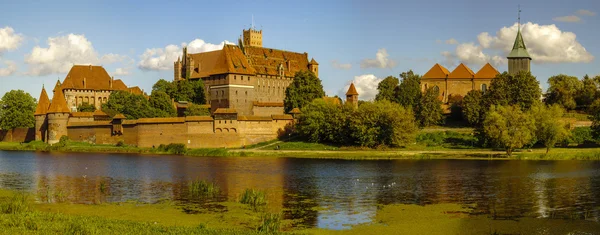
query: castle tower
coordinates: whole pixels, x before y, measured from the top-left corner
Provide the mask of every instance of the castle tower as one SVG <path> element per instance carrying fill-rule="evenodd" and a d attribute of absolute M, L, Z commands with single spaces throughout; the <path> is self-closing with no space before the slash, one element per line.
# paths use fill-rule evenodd
<path fill-rule="evenodd" d="M 47 112 L 50 105 L 50 101 L 48 97 L 47 92 L 43 86 L 40 96 L 38 104 L 36 110 L 34 114 L 35 118 L 35 141 L 46 141 L 47 123 Z"/>
<path fill-rule="evenodd" d="M 174 81 L 177 81 L 181 79 L 182 77 L 181 70 L 182 72 L 182 64 L 181 59 L 179 56 L 178 59 L 175 63 L 174 61 Z"/>
<path fill-rule="evenodd" d="M 520 31 L 520 9 L 519 11 L 519 19 L 518 30 L 516 38 L 512 49 L 510 53 L 507 58 L 508 60 L 508 70 L 509 74 L 516 74 L 521 71 L 525 71 L 530 72 L 530 63 L 532 59 L 530 55 L 528 54 L 522 35 Z"/>
<path fill-rule="evenodd" d="M 318 73 L 318 67 L 319 65 L 313 57 L 309 63 L 308 67 L 309 71 L 313 72 L 317 78 L 319 76 Z"/>
<path fill-rule="evenodd" d="M 262 38 L 262 30 L 257 30 L 252 27 L 251 28 L 247 30 L 243 30 L 243 42 L 244 46 L 263 47 Z"/>
<path fill-rule="evenodd" d="M 347 92 L 346 93 L 346 102 L 353 105 L 354 108 L 358 108 L 358 95 L 359 95 L 353 83 L 352 82 Z"/>
<path fill-rule="evenodd" d="M 58 81 L 53 91 L 53 98 L 47 113 L 47 124 L 48 122 L 47 130 L 48 134 L 47 143 L 52 145 L 59 142 L 60 138 L 63 136 L 67 136 L 67 126 L 70 113 L 63 93 L 61 87 L 60 81 Z"/>

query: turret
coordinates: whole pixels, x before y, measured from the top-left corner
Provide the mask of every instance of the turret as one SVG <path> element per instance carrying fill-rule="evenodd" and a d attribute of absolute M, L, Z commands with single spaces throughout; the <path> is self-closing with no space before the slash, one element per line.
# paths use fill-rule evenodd
<path fill-rule="evenodd" d="M 358 108 L 358 95 L 359 95 L 353 83 L 352 82 L 347 92 L 346 93 L 346 102 L 350 104 L 355 108 Z"/>
<path fill-rule="evenodd" d="M 180 80 L 182 76 L 181 72 L 182 68 L 182 65 L 180 57 L 177 58 L 179 59 L 175 62 L 174 63 L 174 81 L 176 81 Z"/>
<path fill-rule="evenodd" d="M 528 54 L 522 35 L 520 31 L 520 8 L 519 10 L 519 19 L 518 30 L 513 47 L 510 53 L 507 58 L 508 60 L 508 70 L 509 74 L 516 74 L 521 71 L 525 71 L 530 72 L 530 63 L 532 59 L 530 55 Z"/>
<path fill-rule="evenodd" d="M 47 130 L 48 134 L 47 143 L 52 144 L 58 143 L 62 136 L 68 136 L 67 130 L 67 126 L 70 113 L 64 95 L 60 86 L 60 82 L 58 81 L 53 91 L 53 96 L 52 101 L 47 112 L 47 121 L 48 125 Z"/>
<path fill-rule="evenodd" d="M 309 63 L 308 67 L 309 71 L 313 72 L 317 78 L 318 76 L 318 67 L 319 65 L 313 57 Z"/>
<path fill-rule="evenodd" d="M 35 118 L 35 141 L 46 141 L 47 139 L 46 135 L 47 129 L 47 112 L 50 105 L 50 101 L 44 86 L 43 86 L 37 106 L 34 114 Z"/>
<path fill-rule="evenodd" d="M 262 38 L 262 30 L 257 30 L 252 27 L 251 28 L 247 30 L 243 30 L 243 42 L 244 46 L 261 47 L 263 47 Z"/>

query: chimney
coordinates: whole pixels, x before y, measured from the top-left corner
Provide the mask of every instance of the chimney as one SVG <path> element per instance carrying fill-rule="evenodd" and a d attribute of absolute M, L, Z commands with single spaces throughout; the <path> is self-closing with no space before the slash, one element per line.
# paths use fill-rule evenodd
<path fill-rule="evenodd" d="M 109 82 L 109 88 L 112 89 L 113 88 L 114 76 L 112 76 Z"/>
<path fill-rule="evenodd" d="M 84 77 L 83 80 L 83 85 L 84 89 L 88 87 L 85 86 L 87 85 L 86 82 L 86 77 Z"/>
<path fill-rule="evenodd" d="M 89 68 L 91 71 L 92 69 L 92 65 L 90 63 Z"/>

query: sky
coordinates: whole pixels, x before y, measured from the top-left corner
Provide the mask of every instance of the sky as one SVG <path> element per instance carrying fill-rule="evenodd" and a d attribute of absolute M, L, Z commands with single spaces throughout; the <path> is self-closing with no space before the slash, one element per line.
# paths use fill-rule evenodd
<path fill-rule="evenodd" d="M 129 86 L 138 86 L 149 93 L 153 84 L 160 79 L 173 80 L 173 63 L 187 44 L 189 51 L 194 53 L 221 49 L 224 43 L 236 43 L 243 30 L 253 26 L 263 30 L 263 46 L 297 52 L 306 52 L 319 63 L 319 75 L 327 94 L 344 96 L 350 82 L 354 82 L 362 100 L 374 99 L 378 82 L 388 76 L 396 76 L 405 71 L 412 70 L 418 74 L 424 74 L 437 62 L 452 71 L 459 63 L 464 63 L 476 72 L 486 63 L 490 63 L 501 72 L 508 70 L 506 57 L 512 47 L 518 26 L 518 6 L 521 10 L 521 28 L 526 46 L 533 59 L 531 69 L 544 90 L 548 87 L 547 79 L 553 75 L 566 74 L 579 77 L 600 75 L 600 64 L 596 57 L 600 55 L 600 1 L 546 1 L 542 0 L 496 1 L 457 0 L 451 1 L 370 1 L 236 1 L 146 1 L 140 2 L 118 1 L 49 1 L 45 2 L 11 1 L 0 1 L 0 95 L 14 89 L 22 89 L 38 99 L 42 85 L 53 87 L 58 79 L 63 80 L 73 64 L 87 64 L 102 65 L 114 79 L 121 79 Z"/>

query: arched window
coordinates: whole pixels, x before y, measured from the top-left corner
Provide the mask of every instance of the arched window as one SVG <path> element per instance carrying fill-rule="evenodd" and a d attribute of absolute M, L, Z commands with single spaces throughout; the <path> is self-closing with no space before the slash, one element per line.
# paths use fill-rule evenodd
<path fill-rule="evenodd" d="M 482 84 L 481 86 L 481 90 L 484 94 L 485 93 L 487 89 L 487 85 L 486 84 Z"/>
<path fill-rule="evenodd" d="M 433 91 L 439 95 L 440 93 L 439 92 L 439 88 L 437 85 L 433 87 Z"/>

